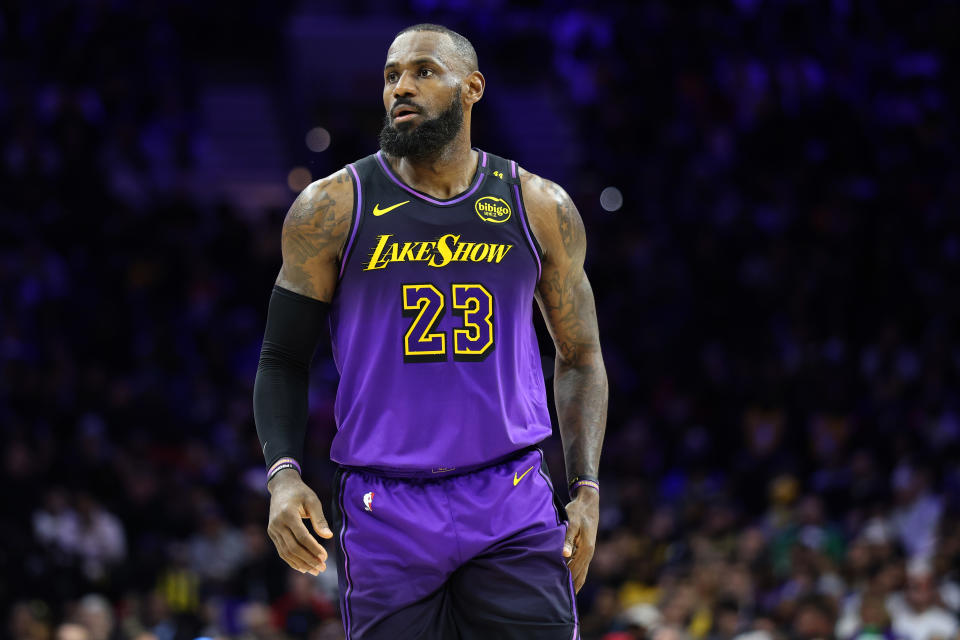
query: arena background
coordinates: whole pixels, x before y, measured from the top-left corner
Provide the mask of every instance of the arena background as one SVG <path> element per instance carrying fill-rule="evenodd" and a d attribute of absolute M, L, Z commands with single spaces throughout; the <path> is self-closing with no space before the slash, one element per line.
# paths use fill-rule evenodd
<path fill-rule="evenodd" d="M 376 149 L 384 53 L 396 30 L 418 21 L 440 22 L 472 38 L 489 86 L 475 112 L 473 141 L 567 187 L 584 217 L 611 396 L 602 467 L 602 520 L 596 556 L 579 600 L 585 640 L 857 637 L 863 625 L 894 625 L 901 637 L 923 639 L 955 633 L 960 600 L 960 421 L 958 401 L 960 277 L 960 172 L 957 165 L 959 8 L 955 2 L 781 1 L 588 3 L 488 0 L 177 2 L 4 0 L 0 8 L 0 418 L 3 438 L 0 593 L 7 637 L 17 640 L 188 640 L 200 635 L 260 640 L 342 638 L 333 568 L 317 579 L 287 570 L 267 538 L 263 464 L 252 420 L 252 388 L 270 288 L 278 270 L 281 220 L 297 189 Z M 327 457 L 336 373 L 326 349 L 314 359 L 306 478 L 327 503 L 332 468 Z M 564 477 L 557 438 L 547 448 L 555 479 Z M 552 346 L 541 328 L 545 371 L 552 372 Z"/>

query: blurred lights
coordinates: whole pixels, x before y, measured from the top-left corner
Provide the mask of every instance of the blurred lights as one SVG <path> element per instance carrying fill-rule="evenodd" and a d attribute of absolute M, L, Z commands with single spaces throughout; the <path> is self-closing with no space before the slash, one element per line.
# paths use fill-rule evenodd
<path fill-rule="evenodd" d="M 329 132 L 324 127 L 314 127 L 307 132 L 305 140 L 309 150 L 317 153 L 325 151 L 329 147 L 331 140 Z"/>
<path fill-rule="evenodd" d="M 609 186 L 602 190 L 600 197 L 600 202 L 601 206 L 605 211 L 614 212 L 620 209 L 623 203 L 623 197 L 621 192 L 617 187 Z"/>
<path fill-rule="evenodd" d="M 288 173 L 287 182 L 290 189 L 295 192 L 299 192 L 306 188 L 312 181 L 312 176 L 309 170 L 304 167 L 295 167 Z"/>

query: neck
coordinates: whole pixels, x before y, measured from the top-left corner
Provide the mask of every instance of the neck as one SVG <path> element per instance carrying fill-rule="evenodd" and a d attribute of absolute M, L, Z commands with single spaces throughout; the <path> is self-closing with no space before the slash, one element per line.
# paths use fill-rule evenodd
<path fill-rule="evenodd" d="M 400 178 L 409 186 L 436 198 L 445 199 L 452 197 L 466 190 L 470 185 L 477 169 L 479 154 L 472 150 L 468 128 L 465 127 L 455 139 L 435 154 L 426 158 L 395 157 L 386 156 L 390 165 Z"/>

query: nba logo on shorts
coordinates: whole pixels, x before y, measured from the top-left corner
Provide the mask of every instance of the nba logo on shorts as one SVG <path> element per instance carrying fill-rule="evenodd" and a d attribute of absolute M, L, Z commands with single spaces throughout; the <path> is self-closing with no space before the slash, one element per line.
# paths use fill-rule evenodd
<path fill-rule="evenodd" d="M 372 511 L 372 505 L 374 494 L 375 493 L 371 491 L 364 494 L 363 499 L 364 509 L 367 511 Z"/>

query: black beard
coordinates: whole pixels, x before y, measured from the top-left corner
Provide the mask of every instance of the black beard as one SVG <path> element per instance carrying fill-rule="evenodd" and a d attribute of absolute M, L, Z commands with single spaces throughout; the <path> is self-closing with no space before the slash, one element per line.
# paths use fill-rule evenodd
<path fill-rule="evenodd" d="M 423 120 L 416 128 L 410 123 L 403 123 L 396 127 L 392 125 L 389 113 L 385 115 L 384 125 L 380 133 L 379 140 L 381 149 L 390 156 L 400 158 L 406 157 L 415 160 L 422 160 L 436 157 L 444 147 L 456 138 L 463 125 L 463 112 L 460 99 L 461 95 L 459 87 L 450 105 L 435 118 Z"/>

